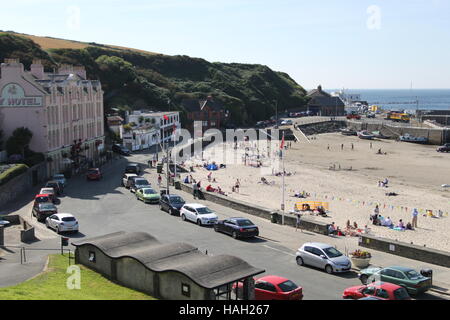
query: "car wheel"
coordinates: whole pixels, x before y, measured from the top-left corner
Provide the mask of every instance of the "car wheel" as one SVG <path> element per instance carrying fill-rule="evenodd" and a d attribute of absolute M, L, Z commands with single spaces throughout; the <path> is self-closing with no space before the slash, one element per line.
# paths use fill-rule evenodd
<path fill-rule="evenodd" d="M 296 261 L 299 266 L 303 266 L 304 264 L 304 262 L 302 258 L 300 257 L 296 257 Z"/>
<path fill-rule="evenodd" d="M 186 221 L 186 218 L 184 214 L 182 214 L 181 217 L 182 221 Z"/>
<path fill-rule="evenodd" d="M 333 269 L 331 265 L 326 265 L 325 267 L 325 271 L 329 274 L 332 274 L 333 273 Z"/>
<path fill-rule="evenodd" d="M 235 239 L 239 238 L 238 237 L 238 236 L 236 232 L 237 231 L 233 231 L 232 233 L 232 237 Z"/>
<path fill-rule="evenodd" d="M 368 276 L 366 275 L 361 275 L 360 279 L 362 284 L 367 285 L 368 280 Z"/>
<path fill-rule="evenodd" d="M 202 226 L 202 223 L 200 219 L 197 220 L 197 225 L 200 226 Z"/>
<path fill-rule="evenodd" d="M 169 209 L 168 212 L 170 215 L 174 215 L 173 209 Z"/>
<path fill-rule="evenodd" d="M 215 226 L 213 227 L 215 232 L 219 232 L 219 229 L 217 225 L 213 225 Z"/>

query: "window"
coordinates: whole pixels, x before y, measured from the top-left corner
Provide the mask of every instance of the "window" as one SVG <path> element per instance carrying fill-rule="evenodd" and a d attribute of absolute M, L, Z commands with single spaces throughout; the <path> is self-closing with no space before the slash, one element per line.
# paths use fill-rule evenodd
<path fill-rule="evenodd" d="M 189 297 L 191 296 L 190 291 L 190 285 L 182 283 L 181 288 L 181 294 L 184 296 Z"/>
<path fill-rule="evenodd" d="M 295 283 L 289 280 L 286 281 L 278 285 L 282 292 L 290 292 L 296 290 L 298 287 Z"/>
<path fill-rule="evenodd" d="M 362 291 L 363 294 L 368 295 L 374 295 L 375 291 L 375 287 L 371 286 L 364 288 Z"/>
<path fill-rule="evenodd" d="M 389 295 L 387 291 L 383 289 L 382 290 L 381 288 L 377 290 L 376 295 L 378 297 L 386 299 L 389 299 Z"/>
<path fill-rule="evenodd" d="M 396 300 L 406 300 L 410 298 L 408 293 L 406 289 L 404 288 L 400 288 L 394 291 L 394 296 Z"/>
<path fill-rule="evenodd" d="M 274 285 L 270 283 L 266 282 L 259 282 L 255 284 L 255 288 L 259 288 L 257 289 L 273 292 L 277 292 L 277 291 Z"/>
<path fill-rule="evenodd" d="M 398 279 L 405 279 L 405 277 L 402 272 L 394 270 L 392 270 L 392 276 Z"/>
<path fill-rule="evenodd" d="M 95 263 L 96 261 L 96 257 L 95 252 L 91 251 L 89 253 L 89 262 Z"/>

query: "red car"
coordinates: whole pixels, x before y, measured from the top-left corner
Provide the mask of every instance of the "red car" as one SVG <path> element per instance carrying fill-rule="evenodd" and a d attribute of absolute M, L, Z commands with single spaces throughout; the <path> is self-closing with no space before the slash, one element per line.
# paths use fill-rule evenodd
<path fill-rule="evenodd" d="M 102 173 L 101 175 L 100 169 L 96 168 L 93 168 L 89 169 L 86 175 L 86 179 L 91 181 L 92 180 L 100 180 L 102 177 Z"/>
<path fill-rule="evenodd" d="M 285 278 L 276 276 L 266 276 L 255 280 L 255 300 L 303 300 L 303 291 L 302 287 L 297 286 L 295 283 Z M 242 283 L 240 281 L 237 288 L 242 289 Z M 236 289 L 236 286 L 233 288 Z"/>
<path fill-rule="evenodd" d="M 359 299 L 367 297 L 375 297 L 381 300 L 409 300 L 411 299 L 406 289 L 402 287 L 395 284 L 383 282 L 376 282 L 367 285 L 351 287 L 346 289 L 343 294 L 343 299 Z"/>
<path fill-rule="evenodd" d="M 40 203 L 53 203 L 51 198 L 50 198 L 48 194 L 37 194 L 35 197 L 34 203 L 33 206 L 34 206 Z"/>
<path fill-rule="evenodd" d="M 346 118 L 350 120 L 350 119 L 354 119 L 359 120 L 361 119 L 361 116 L 357 114 L 348 114 Z"/>

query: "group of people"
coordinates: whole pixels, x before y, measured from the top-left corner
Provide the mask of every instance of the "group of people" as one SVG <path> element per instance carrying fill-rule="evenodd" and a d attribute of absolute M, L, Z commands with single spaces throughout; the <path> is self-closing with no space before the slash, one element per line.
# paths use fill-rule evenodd
<path fill-rule="evenodd" d="M 381 226 L 390 228 L 392 229 L 404 231 L 405 230 L 413 230 L 418 227 L 418 222 L 417 224 L 418 216 L 419 214 L 418 209 L 414 208 L 412 212 L 412 221 L 405 224 L 403 220 L 404 219 L 400 219 L 397 225 L 394 224 L 390 217 L 384 218 L 380 213 L 379 207 L 377 204 L 374 210 L 372 215 L 371 213 L 370 220 L 371 220 L 373 225 Z"/>
<path fill-rule="evenodd" d="M 389 181 L 386 177 L 383 181 L 378 181 L 378 187 L 381 187 L 388 188 Z"/>

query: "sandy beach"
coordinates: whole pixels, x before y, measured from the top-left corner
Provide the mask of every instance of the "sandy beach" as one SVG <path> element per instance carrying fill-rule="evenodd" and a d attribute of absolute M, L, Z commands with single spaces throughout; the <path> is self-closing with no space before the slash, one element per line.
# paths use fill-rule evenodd
<path fill-rule="evenodd" d="M 330 203 L 329 217 L 312 216 L 312 218 L 329 223 L 335 222 L 342 230 L 348 220 L 362 228 L 367 224 L 374 235 L 446 251 L 450 251 L 450 219 L 447 215 L 450 211 L 450 189 L 441 188 L 445 184 L 450 184 L 450 154 L 440 154 L 435 151 L 436 147 L 404 143 L 388 140 L 368 141 L 335 133 L 315 136 L 309 143 L 305 140 L 295 143 L 285 152 L 285 170 L 292 174 L 285 177 L 285 192 L 286 214 L 293 210 L 295 203 L 299 201 L 324 201 Z M 268 168 L 275 160 L 263 160 L 263 168 L 258 168 L 244 164 L 243 155 L 246 146 L 250 147 L 246 153 L 257 153 L 254 144 L 239 145 L 237 151 L 229 145 L 227 150 L 237 152 L 235 163 L 227 163 L 227 168 L 213 171 L 211 177 L 216 179 L 216 183 L 209 183 L 207 177 L 209 171 L 203 168 L 196 168 L 192 175 L 205 188 L 210 184 L 215 188 L 219 187 L 231 197 L 271 209 L 279 210 L 282 202 L 282 177 L 271 174 L 279 171 Z M 419 208 L 418 228 L 413 231 L 397 231 L 384 227 L 372 225 L 369 218 L 378 202 L 382 217 L 390 217 L 396 226 L 401 218 L 406 223 L 412 221 L 412 208 Z M 223 145 L 206 150 L 203 157 L 206 162 L 222 163 L 217 156 Z M 432 210 L 436 216 L 439 209 L 443 211 L 445 217 L 439 218 L 424 217 L 425 210 Z M 311 195 L 306 199 L 294 198 L 295 191 L 306 192 Z M 390 181 L 388 188 L 379 187 L 377 182 L 386 178 Z M 240 182 L 239 193 L 231 192 L 237 178 Z M 202 159 L 197 158 L 189 161 L 185 165 L 202 164 Z M 255 157 L 247 157 L 248 163 L 255 164 Z M 261 183 L 261 177 L 265 177 L 270 185 Z M 395 192 L 398 196 L 387 196 L 386 192 Z M 385 155 L 376 155 L 380 147 Z M 258 152 L 268 154 L 260 146 Z M 276 148 L 272 148 L 272 155 L 276 152 Z M 279 162 L 278 167 L 282 171 Z M 335 170 L 329 170 L 334 166 Z"/>

